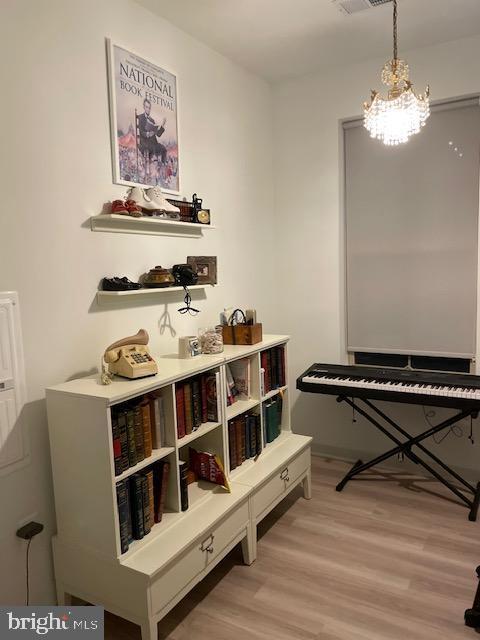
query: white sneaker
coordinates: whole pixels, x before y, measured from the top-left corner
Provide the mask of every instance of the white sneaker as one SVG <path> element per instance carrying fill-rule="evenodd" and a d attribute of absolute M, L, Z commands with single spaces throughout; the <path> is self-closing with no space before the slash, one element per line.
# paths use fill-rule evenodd
<path fill-rule="evenodd" d="M 151 202 L 155 204 L 157 210 L 159 210 L 171 213 L 179 213 L 180 209 L 167 201 L 162 192 L 160 188 L 158 187 L 153 187 L 146 190 L 145 195 Z"/>
<path fill-rule="evenodd" d="M 132 200 L 142 209 L 149 212 L 157 211 L 159 207 L 158 207 L 156 203 L 153 203 L 151 199 L 147 197 L 144 190 L 139 187 L 132 187 L 129 192 L 128 198 Z"/>

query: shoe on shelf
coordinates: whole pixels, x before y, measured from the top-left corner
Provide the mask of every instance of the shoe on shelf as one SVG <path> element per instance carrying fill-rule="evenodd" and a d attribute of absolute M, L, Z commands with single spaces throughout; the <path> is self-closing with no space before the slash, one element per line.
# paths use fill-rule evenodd
<path fill-rule="evenodd" d="M 142 217 L 142 211 L 139 205 L 134 201 L 130 199 L 125 200 L 125 205 L 127 209 L 129 216 L 137 218 Z"/>
<path fill-rule="evenodd" d="M 135 283 L 131 281 L 126 277 L 120 278 L 116 277 L 110 278 L 102 278 L 101 289 L 104 291 L 127 291 L 141 288 L 141 285 L 139 283 Z"/>
<path fill-rule="evenodd" d="M 143 189 L 139 187 L 132 187 L 129 192 L 128 199 L 132 201 L 143 211 L 151 214 L 152 212 L 157 210 L 158 206 L 151 201 L 146 195 Z"/>
<path fill-rule="evenodd" d="M 125 276 L 120 278 L 116 277 L 112 279 L 118 281 L 122 283 L 127 286 L 131 289 L 133 290 L 142 288 L 142 285 L 140 283 L 131 281 Z"/>
<path fill-rule="evenodd" d="M 168 202 L 168 201 L 164 196 L 159 186 L 155 187 L 152 187 L 146 190 L 145 194 L 151 202 L 155 204 L 157 209 L 169 213 L 180 213 L 180 209 Z"/>
<path fill-rule="evenodd" d="M 122 200 L 116 199 L 118 200 L 114 200 L 111 204 L 111 209 L 110 213 L 113 214 L 125 215 L 129 215 L 129 214 L 128 210 L 124 201 Z"/>

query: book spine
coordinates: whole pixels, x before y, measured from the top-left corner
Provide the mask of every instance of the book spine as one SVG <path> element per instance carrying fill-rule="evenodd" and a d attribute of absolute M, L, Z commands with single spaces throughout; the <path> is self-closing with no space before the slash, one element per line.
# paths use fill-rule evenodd
<path fill-rule="evenodd" d="M 118 417 L 116 413 L 112 411 L 111 415 L 112 435 L 112 441 L 114 462 L 114 466 L 115 476 L 121 475 L 122 471 L 122 454 L 120 436 L 118 421 Z"/>
<path fill-rule="evenodd" d="M 161 482 L 161 489 L 159 505 L 159 517 L 158 522 L 162 521 L 163 514 L 165 510 L 166 500 L 168 485 L 170 466 L 169 462 L 165 461 L 163 464 Z"/>
<path fill-rule="evenodd" d="M 117 415 L 119 434 L 120 443 L 121 449 L 121 464 L 122 472 L 126 471 L 130 467 L 129 463 L 128 434 L 127 429 L 126 416 L 125 412 L 121 412 Z"/>
<path fill-rule="evenodd" d="M 251 457 L 250 450 L 250 416 L 245 414 L 244 421 L 245 443 L 245 459 L 249 459 Z"/>
<path fill-rule="evenodd" d="M 181 507 L 181 511 L 187 511 L 189 506 L 188 493 L 188 466 L 186 462 L 180 461 L 179 468 L 180 485 Z"/>
<path fill-rule="evenodd" d="M 262 409 L 263 430 L 263 441 L 265 445 L 267 442 L 267 404 L 263 402 Z"/>
<path fill-rule="evenodd" d="M 281 433 L 282 418 L 283 412 L 283 399 L 280 393 L 277 399 L 277 435 L 278 437 Z"/>
<path fill-rule="evenodd" d="M 125 481 L 121 481 L 117 483 L 116 488 L 119 521 L 120 537 L 121 553 L 125 553 L 129 547 L 128 520 L 128 509 L 127 486 Z"/>
<path fill-rule="evenodd" d="M 142 410 L 140 404 L 138 404 L 133 408 L 134 414 L 134 423 L 135 441 L 136 451 L 137 463 L 141 461 L 145 458 L 144 442 L 143 435 Z"/>
<path fill-rule="evenodd" d="M 283 345 L 278 348 L 279 349 L 280 377 L 280 386 L 285 386 L 286 384 L 286 374 L 285 351 L 285 346 Z"/>
<path fill-rule="evenodd" d="M 144 525 L 143 502 L 142 477 L 140 474 L 134 474 L 130 479 L 130 494 L 131 506 L 132 528 L 133 539 L 142 539 L 144 536 Z"/>
<path fill-rule="evenodd" d="M 131 511 L 132 513 L 131 504 L 131 487 L 130 483 L 128 479 L 123 482 L 125 482 L 127 502 L 127 518 L 128 540 L 129 545 L 133 542 L 132 522 L 132 518 Z"/>
<path fill-rule="evenodd" d="M 150 522 L 150 503 L 148 481 L 146 474 L 141 474 L 142 499 L 143 511 L 143 515 L 144 535 L 149 534 L 151 529 Z"/>
<path fill-rule="evenodd" d="M 268 349 L 265 353 L 264 351 L 265 357 L 265 381 L 266 393 L 270 392 L 272 390 L 271 369 L 271 359 L 270 352 Z"/>
<path fill-rule="evenodd" d="M 262 365 L 260 369 L 260 392 L 261 396 L 262 396 L 266 395 L 265 382 L 265 370 Z"/>
<path fill-rule="evenodd" d="M 256 421 L 257 416 L 253 414 L 248 417 L 249 427 L 249 457 L 254 457 L 257 455 L 256 430 L 256 425 L 257 419 Z"/>
<path fill-rule="evenodd" d="M 179 439 L 186 435 L 185 424 L 185 410 L 184 391 L 182 383 L 177 383 L 175 387 L 176 408 L 177 420 L 177 435 Z"/>
<path fill-rule="evenodd" d="M 184 395 L 185 417 L 185 431 L 187 435 L 192 433 L 194 424 L 193 421 L 192 393 L 192 386 L 190 382 L 186 382 L 184 385 Z"/>
<path fill-rule="evenodd" d="M 192 395 L 193 417 L 193 430 L 197 429 L 201 426 L 202 422 L 202 414 L 201 393 L 200 382 L 198 378 L 195 378 L 192 382 Z"/>
<path fill-rule="evenodd" d="M 128 458 L 130 467 L 137 465 L 137 459 L 135 438 L 134 415 L 133 410 L 129 409 L 126 413 L 127 436 L 128 442 Z"/>
<path fill-rule="evenodd" d="M 148 486 L 149 508 L 149 528 L 151 529 L 155 523 L 154 516 L 154 491 L 153 474 L 153 470 L 151 469 L 145 473 L 145 478 L 146 476 Z"/>
<path fill-rule="evenodd" d="M 278 372 L 277 351 L 276 347 L 270 350 L 271 358 L 271 379 L 272 389 L 276 389 L 279 386 L 278 381 Z"/>
<path fill-rule="evenodd" d="M 260 415 L 256 415 L 255 418 L 256 418 L 255 423 L 256 445 L 256 454 L 257 456 L 261 454 L 262 450 L 262 443 L 261 424 L 261 420 Z"/>
<path fill-rule="evenodd" d="M 234 470 L 237 466 L 236 438 L 236 430 L 234 422 L 232 420 L 228 422 L 229 453 L 230 471 Z"/>
<path fill-rule="evenodd" d="M 152 453 L 152 427 L 150 417 L 150 404 L 148 398 L 141 403 L 142 421 L 143 432 L 144 452 L 145 458 L 151 457 Z"/>
<path fill-rule="evenodd" d="M 242 437 L 243 425 L 241 419 L 237 417 L 234 419 L 235 431 L 236 453 L 236 465 L 239 466 L 243 463 L 242 455 Z"/>
<path fill-rule="evenodd" d="M 202 414 L 202 423 L 208 422 L 208 414 L 207 391 L 207 380 L 206 375 L 203 374 L 201 377 L 201 392 Z"/>
<path fill-rule="evenodd" d="M 207 413 L 208 421 L 214 422 L 218 422 L 218 408 L 217 393 L 216 374 L 209 374 L 206 381 L 207 391 Z"/>

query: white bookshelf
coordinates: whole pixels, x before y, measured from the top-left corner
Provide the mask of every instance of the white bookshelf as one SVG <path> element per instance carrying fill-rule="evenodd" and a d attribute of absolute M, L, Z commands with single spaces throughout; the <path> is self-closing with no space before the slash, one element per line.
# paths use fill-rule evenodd
<path fill-rule="evenodd" d="M 97 375 L 61 384 L 46 390 L 58 532 L 53 541 L 56 580 L 59 604 L 67 603 L 72 595 L 96 604 L 141 626 L 143 640 L 157 639 L 157 622 L 237 544 L 242 543 L 245 564 L 250 564 L 256 559 L 256 524 L 298 484 L 303 484 L 305 497 L 310 498 L 310 437 L 291 433 L 287 369 L 287 336 L 265 336 L 261 343 L 251 346 L 226 346 L 222 354 L 181 360 L 173 355 L 156 357 L 159 373 L 155 376 L 138 380 L 115 379 L 111 385 L 102 386 Z M 152 391 L 162 393 L 165 415 L 165 441 L 161 449 L 154 449 L 151 456 L 116 477 L 112 443 L 111 409 L 121 403 L 141 397 Z M 133 541 L 125 553 L 121 553 L 116 484 L 159 460 L 170 461 L 170 472 L 165 511 L 162 518 L 143 539 Z M 206 372 L 216 374 L 218 421 L 204 423 L 197 430 L 178 438 L 175 385 Z M 218 486 L 201 480 L 188 486 L 189 509 L 181 512 L 179 461 L 187 459 L 189 446 L 220 455 L 231 486 L 231 493 Z M 260 413 L 262 452 L 255 458 L 248 459 L 231 471 L 229 461 L 228 422 L 246 411 Z M 261 380 L 261 353 L 282 344 L 285 350 L 285 385 L 262 395 Z M 250 397 L 226 406 L 226 364 L 242 358 L 250 359 Z M 271 443 L 265 443 L 262 404 L 282 394 L 281 432 Z"/>

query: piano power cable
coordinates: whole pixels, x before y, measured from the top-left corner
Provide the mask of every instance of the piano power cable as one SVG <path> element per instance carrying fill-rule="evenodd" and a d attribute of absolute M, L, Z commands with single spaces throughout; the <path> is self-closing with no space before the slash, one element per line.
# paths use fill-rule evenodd
<path fill-rule="evenodd" d="M 452 425 L 444 434 L 437 439 L 434 434 L 432 437 L 434 441 L 437 445 L 441 444 L 450 434 L 451 432 L 455 437 L 460 438 L 464 436 L 464 432 L 463 428 L 458 425 Z M 437 413 L 431 408 L 427 413 L 425 406 L 422 405 L 425 420 L 429 426 L 433 427 L 435 426 L 430 419 L 434 417 Z M 473 421 L 472 417 L 469 418 L 471 419 L 469 440 L 474 444 L 473 433 Z"/>

